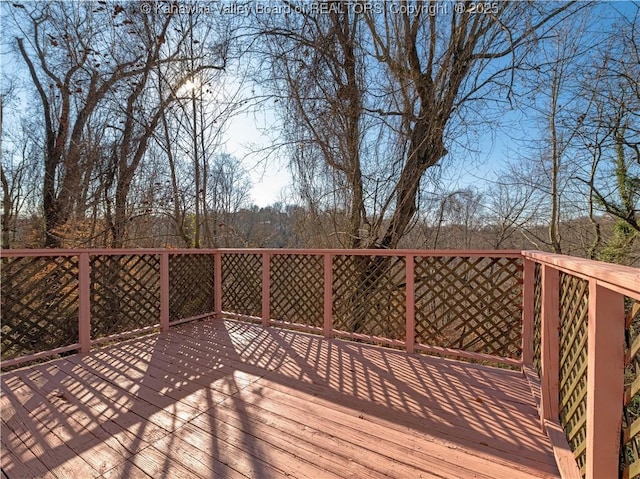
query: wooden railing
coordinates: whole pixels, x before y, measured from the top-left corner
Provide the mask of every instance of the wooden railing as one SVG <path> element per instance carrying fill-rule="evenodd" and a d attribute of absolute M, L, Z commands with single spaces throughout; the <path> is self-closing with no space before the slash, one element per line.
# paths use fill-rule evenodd
<path fill-rule="evenodd" d="M 172 325 L 188 320 L 210 316 L 214 311 L 214 251 L 187 250 L 3 250 L 1 254 L 2 368 L 72 351 L 87 352 L 94 345 L 159 329 L 165 332 Z"/>
<path fill-rule="evenodd" d="M 72 350 L 88 351 L 91 345 L 155 329 L 167 330 L 171 325 L 205 316 L 234 317 L 316 333 L 329 337 L 343 337 L 438 354 L 519 366 L 521 348 L 522 260 L 518 251 L 465 251 L 289 250 L 10 250 L 2 251 L 3 367 Z"/>
<path fill-rule="evenodd" d="M 638 452 L 640 444 L 640 357 L 640 270 L 632 268 L 547 253 L 524 251 L 524 265 L 523 354 L 523 370 L 530 376 L 541 381 L 534 388 L 539 388 L 541 424 L 552 437 L 555 433 L 555 423 L 559 422 L 573 454 L 569 460 L 560 450 L 556 453 L 563 477 L 614 478 L 612 477 L 640 477 L 640 462 Z"/>
<path fill-rule="evenodd" d="M 55 355 L 89 351 L 93 345 L 156 330 L 167 331 L 172 325 L 208 317 L 241 319 L 333 337 L 366 341 L 407 350 L 523 368 L 539 401 L 541 427 L 549 433 L 563 477 L 635 477 L 640 475 L 640 374 L 640 273 L 635 269 L 539 252 L 499 251 L 341 250 L 5 250 L 1 252 L 2 368 Z"/>
<path fill-rule="evenodd" d="M 519 252 L 450 252 L 350 250 L 298 251 L 286 250 L 220 250 L 221 293 L 219 315 L 260 321 L 265 326 L 276 325 L 334 337 L 364 340 L 386 345 L 405 348 L 409 352 L 420 350 L 433 353 L 513 365 L 520 365 L 521 263 Z"/>

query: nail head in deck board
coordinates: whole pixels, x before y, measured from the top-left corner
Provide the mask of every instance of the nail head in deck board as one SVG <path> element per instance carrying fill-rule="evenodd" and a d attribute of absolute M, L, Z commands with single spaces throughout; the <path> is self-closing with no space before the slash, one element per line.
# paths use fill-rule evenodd
<path fill-rule="evenodd" d="M 216 446 L 235 456 L 229 465 L 245 476 L 259 470 L 275 477 L 283 471 L 310 477 L 320 474 L 360 477 L 460 475 L 470 471 L 481 477 L 558 477 L 549 443 L 537 429 L 534 398 L 527 396 L 528 385 L 521 373 L 443 359 L 408 356 L 401 352 L 298 333 L 231 321 L 202 322 L 183 325 L 169 333 L 133 340 L 86 354 L 27 368 L 33 378 L 56 378 L 56 369 L 69 375 L 63 386 L 78 393 L 71 404 L 87 400 L 79 438 L 96 423 L 102 438 L 107 433 L 131 443 L 122 463 L 105 472 L 92 470 L 93 477 L 115 477 L 128 469 L 140 477 L 212 477 L 215 466 Z M 45 466 L 60 472 L 74 464 L 69 454 L 89 467 L 82 456 L 91 452 L 90 448 L 55 454 L 29 441 Z M 14 372 L 2 376 L 3 389 L 17 388 Z M 161 423 L 165 429 L 156 434 L 150 420 Z M 212 461 L 196 469 L 208 452 Z M 192 450 L 197 459 L 184 457 L 185 450 Z M 23 420 L 38 421 L 27 413 Z M 62 408 L 60 414 L 74 414 Z"/>

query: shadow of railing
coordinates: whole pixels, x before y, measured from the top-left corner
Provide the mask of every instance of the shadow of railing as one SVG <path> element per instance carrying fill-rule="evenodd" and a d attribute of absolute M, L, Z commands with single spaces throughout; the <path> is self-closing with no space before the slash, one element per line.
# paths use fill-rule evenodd
<path fill-rule="evenodd" d="M 288 441 L 272 445 L 278 438 L 260 437 L 265 425 L 259 421 L 263 411 L 283 417 L 282 422 L 298 421 L 306 412 L 298 409 L 299 416 L 286 418 L 276 406 L 278 400 L 297 408 L 285 400 L 291 394 L 336 413 L 321 424 L 308 415 L 308 427 L 322 433 L 353 427 L 345 414 L 359 413 L 368 426 L 359 431 L 366 449 L 376 438 L 367 431 L 390 427 L 396 434 L 409 428 L 422 435 L 455 444 L 505 464 L 517 462 L 547 474 L 556 473 L 547 440 L 537 429 L 537 415 L 521 373 L 436 358 L 414 356 L 398 351 L 271 328 L 267 329 L 236 322 L 202 321 L 161 334 L 118 344 L 86 355 L 77 355 L 2 375 L 3 421 L 11 433 L 3 433 L 3 448 L 13 454 L 3 468 L 9 477 L 19 471 L 74 471 L 76 477 L 95 477 L 110 470 L 118 477 L 133 477 L 142 470 L 166 474 L 245 475 L 252 477 L 275 477 L 285 472 L 274 467 L 273 455 L 287 456 L 286 445 L 302 454 L 306 445 Z M 420 469 L 427 467 L 420 452 L 414 451 L 407 460 Z M 409 451 L 407 445 L 391 438 L 388 447 Z"/>

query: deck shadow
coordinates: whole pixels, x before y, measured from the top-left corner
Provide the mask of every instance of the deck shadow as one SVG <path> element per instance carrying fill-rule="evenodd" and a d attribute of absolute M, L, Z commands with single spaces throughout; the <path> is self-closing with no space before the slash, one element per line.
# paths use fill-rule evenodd
<path fill-rule="evenodd" d="M 343 477 L 364 472 L 367 477 L 383 477 L 412 470 L 427 477 L 444 476 L 457 467 L 477 467 L 478 477 L 490 477 L 488 470 L 495 470 L 496 477 L 511 469 L 524 477 L 552 477 L 558 474 L 547 438 L 540 433 L 534 403 L 524 377 L 518 372 L 405 353 L 385 348 L 305 334 L 234 321 L 200 321 L 178 327 L 167 333 L 132 340 L 102 349 L 7 373 L 2 376 L 2 469 L 9 478 L 31 473 L 32 477 L 127 477 L 280 477 L 293 472 L 294 477 Z M 467 465 L 457 464 L 464 457 Z"/>

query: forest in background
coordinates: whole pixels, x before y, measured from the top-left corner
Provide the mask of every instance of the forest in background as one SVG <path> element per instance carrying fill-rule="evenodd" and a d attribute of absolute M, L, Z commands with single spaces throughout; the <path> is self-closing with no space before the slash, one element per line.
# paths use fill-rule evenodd
<path fill-rule="evenodd" d="M 640 227 L 640 5 L 632 2 L 269 2 L 271 12 L 258 9 L 259 2 L 94 2 L 3 2 L 1 108 L 2 247 L 197 247 L 494 248 L 539 249 L 628 264 L 638 264 Z M 251 153 L 257 163 L 283 158 L 293 173 L 292 191 L 279 203 L 263 208 L 250 205 L 251 180 L 242 162 L 225 151 L 225 133 L 236 116 L 247 112 L 274 115 L 270 146 Z M 459 188 L 451 179 L 457 170 L 483 167 L 478 151 L 488 143 L 500 144 L 505 134 L 517 148 L 502 160 L 494 178 Z"/>

